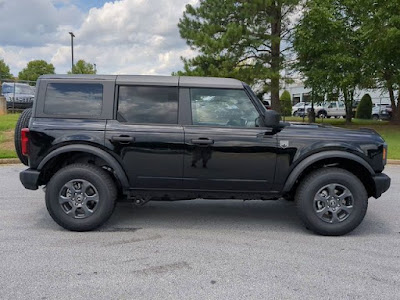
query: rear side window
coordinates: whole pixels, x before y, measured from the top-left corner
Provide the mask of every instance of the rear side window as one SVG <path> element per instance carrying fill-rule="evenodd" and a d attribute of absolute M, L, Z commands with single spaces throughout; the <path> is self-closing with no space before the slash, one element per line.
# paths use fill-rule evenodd
<path fill-rule="evenodd" d="M 63 115 L 76 115 L 97 116 L 101 115 L 103 102 L 103 85 L 99 84 L 73 83 L 51 83 L 47 85 L 44 106 L 44 113 L 56 115 L 56 114 Z"/>
<path fill-rule="evenodd" d="M 118 120 L 122 122 L 134 123 L 145 124 L 143 123 L 164 124 L 177 124 L 178 118 L 178 88 L 176 87 L 124 86 L 119 86 L 118 111 Z"/>

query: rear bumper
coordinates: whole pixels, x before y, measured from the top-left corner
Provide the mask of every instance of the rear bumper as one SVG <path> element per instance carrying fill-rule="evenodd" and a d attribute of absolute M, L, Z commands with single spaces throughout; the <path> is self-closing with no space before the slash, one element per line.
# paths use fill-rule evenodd
<path fill-rule="evenodd" d="M 372 179 L 374 180 L 375 186 L 375 193 L 373 196 L 376 198 L 378 198 L 385 192 L 389 189 L 391 181 L 390 177 L 383 173 L 381 173 L 373 176 Z"/>
<path fill-rule="evenodd" d="M 27 189 L 33 190 L 37 190 L 38 188 L 38 181 L 40 173 L 39 171 L 32 169 L 27 169 L 21 172 L 20 173 L 20 180 L 24 187 Z"/>

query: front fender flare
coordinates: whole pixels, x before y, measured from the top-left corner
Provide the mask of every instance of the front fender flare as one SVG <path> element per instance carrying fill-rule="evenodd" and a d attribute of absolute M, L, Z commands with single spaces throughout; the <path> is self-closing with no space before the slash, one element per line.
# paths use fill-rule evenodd
<path fill-rule="evenodd" d="M 119 180 L 121 184 L 124 189 L 129 189 L 129 182 L 127 176 L 119 162 L 110 154 L 103 150 L 89 145 L 79 144 L 81 145 L 69 145 L 60 147 L 53 151 L 44 158 L 40 163 L 37 169 L 41 171 L 50 160 L 56 157 L 61 154 L 69 152 L 83 152 L 95 155 L 99 157 L 105 161 L 114 171 L 118 180 Z"/>
<path fill-rule="evenodd" d="M 360 157 L 355 154 L 343 151 L 336 150 L 332 151 L 325 151 L 313 154 L 302 160 L 291 172 L 287 179 L 283 189 L 283 193 L 289 193 L 296 181 L 305 169 L 311 165 L 321 160 L 331 158 L 342 158 L 351 160 L 363 166 L 371 175 L 371 176 L 375 174 L 374 170 L 372 168 L 364 159 Z"/>

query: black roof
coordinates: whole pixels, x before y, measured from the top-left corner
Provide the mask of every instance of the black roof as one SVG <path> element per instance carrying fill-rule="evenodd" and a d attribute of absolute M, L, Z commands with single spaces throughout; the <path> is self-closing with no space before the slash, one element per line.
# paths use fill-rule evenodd
<path fill-rule="evenodd" d="M 140 75 L 108 75 L 86 74 L 80 74 L 62 75 L 52 74 L 50 75 L 43 75 L 38 79 L 47 79 L 74 80 L 78 79 L 83 80 L 115 80 L 117 84 L 155 85 L 173 86 L 192 87 L 226 88 L 243 89 L 243 83 L 237 79 L 227 78 L 205 77 L 170 76 Z"/>

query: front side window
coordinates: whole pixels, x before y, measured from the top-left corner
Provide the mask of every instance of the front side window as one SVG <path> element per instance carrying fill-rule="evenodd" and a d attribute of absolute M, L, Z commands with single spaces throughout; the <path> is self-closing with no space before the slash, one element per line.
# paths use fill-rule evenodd
<path fill-rule="evenodd" d="M 257 120 L 260 115 L 244 90 L 216 89 L 209 89 L 193 88 L 191 91 L 191 97 L 192 119 L 193 125 L 207 126 L 248 127 L 257 127 Z"/>
<path fill-rule="evenodd" d="M 73 83 L 51 83 L 47 85 L 44 106 L 44 113 L 56 115 L 73 115 L 98 116 L 101 114 L 103 101 L 103 85 L 99 84 Z"/>
<path fill-rule="evenodd" d="M 178 87 L 127 86 L 119 86 L 118 111 L 118 119 L 123 122 L 143 124 L 145 123 L 162 124 L 177 124 L 178 118 Z"/>
<path fill-rule="evenodd" d="M 331 102 L 328 107 L 329 108 L 337 108 L 337 104 L 335 102 Z"/>

